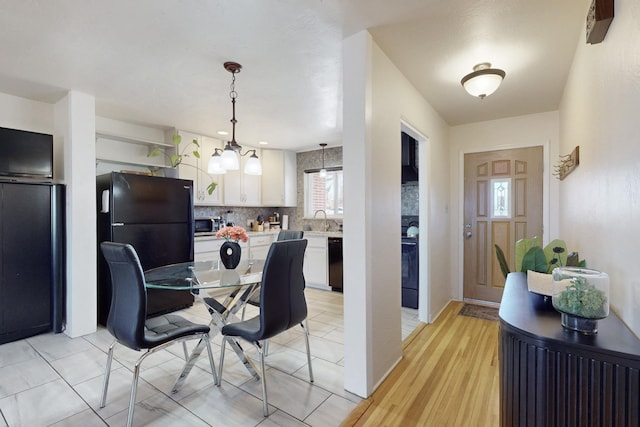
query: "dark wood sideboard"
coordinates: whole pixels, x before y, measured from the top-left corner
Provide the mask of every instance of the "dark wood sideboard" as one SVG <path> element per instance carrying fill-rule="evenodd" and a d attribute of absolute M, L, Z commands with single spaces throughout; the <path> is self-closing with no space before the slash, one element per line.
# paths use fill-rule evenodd
<path fill-rule="evenodd" d="M 598 321 L 598 334 L 590 336 L 566 330 L 561 326 L 559 313 L 553 309 L 550 301 L 545 302 L 541 296 L 528 292 L 525 273 L 510 273 L 507 278 L 499 312 L 500 320 L 500 340 L 499 347 L 500 369 L 500 418 L 502 427 L 546 426 L 640 426 L 640 341 L 612 311 L 607 318 Z"/>

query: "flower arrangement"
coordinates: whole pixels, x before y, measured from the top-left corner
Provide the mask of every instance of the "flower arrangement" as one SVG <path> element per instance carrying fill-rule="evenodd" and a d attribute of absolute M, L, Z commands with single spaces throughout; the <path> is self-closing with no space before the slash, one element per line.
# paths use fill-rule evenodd
<path fill-rule="evenodd" d="M 243 227 L 237 226 L 226 226 L 218 231 L 215 236 L 218 238 L 223 238 L 227 241 L 238 242 L 238 241 L 247 242 L 248 240 L 248 235 Z"/>

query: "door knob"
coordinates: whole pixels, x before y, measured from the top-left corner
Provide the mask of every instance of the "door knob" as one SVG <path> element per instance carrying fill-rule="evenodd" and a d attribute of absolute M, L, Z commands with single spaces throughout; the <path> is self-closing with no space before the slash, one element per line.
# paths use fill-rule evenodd
<path fill-rule="evenodd" d="M 465 237 L 466 239 L 470 239 L 472 237 L 472 233 L 470 231 L 466 231 L 465 233 Z"/>

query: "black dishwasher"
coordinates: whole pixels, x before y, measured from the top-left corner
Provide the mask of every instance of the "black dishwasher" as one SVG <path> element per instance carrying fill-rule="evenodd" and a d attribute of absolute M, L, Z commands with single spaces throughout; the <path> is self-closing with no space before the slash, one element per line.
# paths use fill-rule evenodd
<path fill-rule="evenodd" d="M 343 260 L 342 241 L 342 237 L 328 237 L 328 251 L 329 273 L 329 284 L 333 291 L 342 292 L 343 290 Z"/>

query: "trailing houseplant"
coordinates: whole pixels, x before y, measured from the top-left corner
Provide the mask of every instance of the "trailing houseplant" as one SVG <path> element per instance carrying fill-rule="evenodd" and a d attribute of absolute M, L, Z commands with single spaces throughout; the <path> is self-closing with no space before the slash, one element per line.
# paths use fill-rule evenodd
<path fill-rule="evenodd" d="M 200 145 L 196 139 L 194 139 L 188 144 L 182 147 L 180 151 L 180 146 L 182 142 L 182 136 L 176 133 L 172 137 L 172 142 L 175 147 L 175 152 L 169 156 L 162 147 L 156 147 L 149 151 L 147 157 L 154 157 L 160 155 L 165 155 L 174 169 L 181 165 L 186 157 L 192 156 L 197 159 L 200 159 Z M 208 194 L 211 195 L 217 186 L 217 183 L 212 179 L 210 184 L 207 187 Z M 199 169 L 197 166 L 187 163 L 184 164 Z"/>

